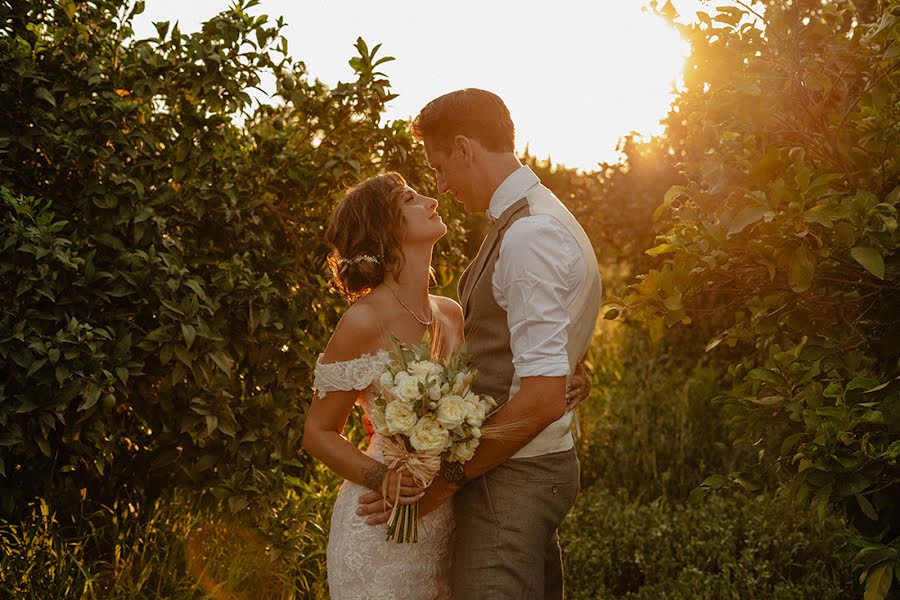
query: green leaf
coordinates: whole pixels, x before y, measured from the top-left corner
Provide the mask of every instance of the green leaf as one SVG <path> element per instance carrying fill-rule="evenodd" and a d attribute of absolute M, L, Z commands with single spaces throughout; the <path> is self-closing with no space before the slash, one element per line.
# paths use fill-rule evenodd
<path fill-rule="evenodd" d="M 657 221 L 662 215 L 666 209 L 670 207 L 675 200 L 682 196 L 689 196 L 690 192 L 688 187 L 676 185 L 669 188 L 664 196 L 663 203 L 656 208 L 653 214 L 653 222 Z"/>
<path fill-rule="evenodd" d="M 168 21 L 162 21 L 160 22 L 153 22 L 154 27 L 156 28 L 159 39 L 164 39 L 168 31 L 170 24 Z"/>
<path fill-rule="evenodd" d="M 233 360 L 224 350 L 219 350 L 208 354 L 213 361 L 226 375 L 230 375 L 233 364 Z"/>
<path fill-rule="evenodd" d="M 749 372 L 746 379 L 764 382 L 779 386 L 783 385 L 785 382 L 783 377 L 777 373 L 768 369 L 762 368 L 756 368 Z"/>
<path fill-rule="evenodd" d="M 708 477 L 703 481 L 701 485 L 708 488 L 713 489 L 719 489 L 725 486 L 731 485 L 731 479 L 726 476 L 716 474 L 718 475 L 712 475 Z"/>
<path fill-rule="evenodd" d="M 884 259 L 878 251 L 871 247 L 857 246 L 851 249 L 850 253 L 853 258 L 868 271 L 880 279 L 884 281 L 885 271 Z"/>
<path fill-rule="evenodd" d="M 760 206 L 756 205 L 745 208 L 736 215 L 729 225 L 728 231 L 727 235 L 730 237 L 742 231 L 750 225 L 762 219 L 769 211 L 768 207 Z"/>
<path fill-rule="evenodd" d="M 47 363 L 47 359 L 41 359 L 34 362 L 29 368 L 26 374 L 26 377 L 30 377 L 32 375 Z"/>
<path fill-rule="evenodd" d="M 193 326 L 189 324 L 182 323 L 181 327 L 186 345 L 190 349 L 194 341 L 196 336 L 196 332 Z"/>
<path fill-rule="evenodd" d="M 749 401 L 755 404 L 765 406 L 769 406 L 783 403 L 786 399 L 785 397 L 777 395 L 773 395 L 771 396 L 767 396 L 762 398 L 750 397 Z"/>
<path fill-rule="evenodd" d="M 673 252 L 677 249 L 671 244 L 667 243 L 663 243 L 645 251 L 646 254 L 653 256 Z"/>
<path fill-rule="evenodd" d="M 832 417 L 838 419 L 844 419 L 848 413 L 848 409 L 844 407 L 821 407 L 815 410 L 817 415 L 823 416 L 827 416 Z"/>
<path fill-rule="evenodd" d="M 39 86 L 35 91 L 35 96 L 40 99 L 44 100 L 50 104 L 54 107 L 56 107 L 56 101 L 51 92 L 45 88 Z"/>
<path fill-rule="evenodd" d="M 888 386 L 888 385 L 892 382 L 888 381 L 886 382 L 871 388 L 865 390 L 863 393 L 867 394 L 876 392 L 881 390 Z"/>
<path fill-rule="evenodd" d="M 90 382 L 85 385 L 82 395 L 83 400 L 82 401 L 77 408 L 78 411 L 88 410 L 96 404 L 100 397 L 101 393 L 101 388 L 93 382 Z"/>
<path fill-rule="evenodd" d="M 892 583 L 894 572 L 894 566 L 892 562 L 882 562 L 869 570 L 869 573 L 866 579 L 866 583 L 864 595 L 864 600 L 883 600 L 886 598 Z"/>
<path fill-rule="evenodd" d="M 853 378 L 846 386 L 847 391 L 858 389 L 870 390 L 873 387 L 878 385 L 878 381 L 869 377 L 858 376 Z"/>
<path fill-rule="evenodd" d="M 45 436 L 39 436 L 36 441 L 36 442 L 40 449 L 43 454 L 47 457 L 51 457 L 51 453 L 50 449 L 49 442 Z"/>
<path fill-rule="evenodd" d="M 868 518 L 873 521 L 877 521 L 878 517 L 877 513 L 874 507 L 868 499 L 864 496 L 860 494 L 855 494 L 855 498 L 862 511 L 866 516 Z"/>
<path fill-rule="evenodd" d="M 143 341 L 158 342 L 170 341 L 170 336 L 167 331 L 167 326 L 163 325 L 153 330 L 146 335 Z"/>
<path fill-rule="evenodd" d="M 101 233 L 93 236 L 96 241 L 102 245 L 117 251 L 124 251 L 125 247 L 121 240 L 115 236 L 109 233 Z"/>
<path fill-rule="evenodd" d="M 789 452 L 793 451 L 798 442 L 807 434 L 804 432 L 800 432 L 791 435 L 784 439 L 781 446 L 780 451 L 781 454 L 786 454 Z"/>
<path fill-rule="evenodd" d="M 833 398 L 837 398 L 843 396 L 844 392 L 843 387 L 840 383 L 832 382 L 825 389 L 823 393 L 823 397 Z"/>
<path fill-rule="evenodd" d="M 792 290 L 797 293 L 802 293 L 809 289 L 814 277 L 815 266 L 808 251 L 805 246 L 800 246 L 793 254 L 790 265 L 789 278 L 789 283 Z"/>
<path fill-rule="evenodd" d="M 211 300 L 203 289 L 201 285 L 198 281 L 192 279 L 186 281 L 184 284 L 194 291 L 201 300 L 208 306 L 213 307 L 213 304 Z"/>

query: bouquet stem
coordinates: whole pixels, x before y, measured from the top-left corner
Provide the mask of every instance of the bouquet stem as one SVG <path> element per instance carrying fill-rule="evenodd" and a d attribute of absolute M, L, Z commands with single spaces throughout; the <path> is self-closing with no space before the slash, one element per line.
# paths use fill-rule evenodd
<path fill-rule="evenodd" d="M 387 535 L 387 540 L 392 540 L 397 543 L 416 543 L 418 540 L 418 522 L 419 506 L 417 501 L 416 503 L 398 506 L 397 510 L 393 511 L 391 519 L 388 524 Z"/>

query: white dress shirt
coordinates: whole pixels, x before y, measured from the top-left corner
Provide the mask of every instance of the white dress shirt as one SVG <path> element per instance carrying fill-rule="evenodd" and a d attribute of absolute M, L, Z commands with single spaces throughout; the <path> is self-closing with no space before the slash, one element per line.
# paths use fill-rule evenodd
<path fill-rule="evenodd" d="M 550 214 L 538 214 L 519 218 L 508 229 L 502 240 L 492 279 L 492 290 L 496 303 L 506 311 L 515 373 L 510 391 L 510 398 L 519 390 L 521 377 L 540 376 L 569 376 L 570 368 L 567 352 L 569 318 L 568 309 L 574 302 L 586 278 L 586 266 L 578 243 L 566 227 Z M 552 194 L 527 166 L 522 166 L 506 178 L 493 194 L 487 211 L 490 219 L 495 220 L 514 203 L 532 193 Z M 540 435 L 513 457 L 518 458 L 568 449 L 572 444 L 571 438 L 561 443 L 556 435 L 551 447 L 540 441 Z"/>

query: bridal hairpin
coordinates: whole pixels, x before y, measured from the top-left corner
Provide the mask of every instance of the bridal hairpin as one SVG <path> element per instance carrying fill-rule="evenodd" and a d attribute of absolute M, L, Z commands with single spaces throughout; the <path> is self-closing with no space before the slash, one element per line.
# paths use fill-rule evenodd
<path fill-rule="evenodd" d="M 347 268 L 348 265 L 358 264 L 362 262 L 367 262 L 377 264 L 380 262 L 378 258 L 372 255 L 362 254 L 349 259 L 340 259 L 341 264 L 341 271 Z"/>

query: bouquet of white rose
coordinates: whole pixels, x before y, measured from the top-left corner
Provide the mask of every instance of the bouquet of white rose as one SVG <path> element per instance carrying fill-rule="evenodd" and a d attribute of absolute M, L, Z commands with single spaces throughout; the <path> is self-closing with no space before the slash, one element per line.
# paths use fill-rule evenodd
<path fill-rule="evenodd" d="M 475 394 L 469 389 L 476 373 L 466 367 L 467 356 L 464 347 L 438 362 L 430 360 L 429 341 L 427 336 L 419 346 L 409 347 L 397 341 L 386 369 L 376 384 L 371 418 L 375 431 L 386 438 L 384 455 L 389 467 L 407 471 L 422 488 L 430 485 L 440 468 L 441 460 L 464 462 L 472 458 L 483 436 L 483 423 L 496 402 L 489 396 Z M 395 505 L 388 524 L 388 538 L 400 543 L 417 542 L 418 503 L 407 505 Z M 387 497 L 388 489 L 381 492 Z"/>

